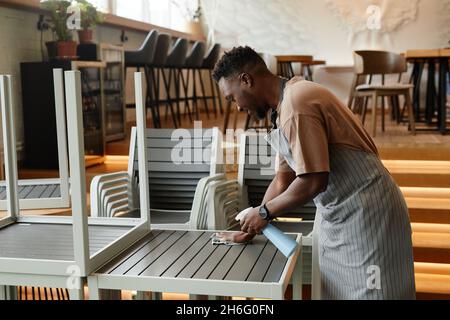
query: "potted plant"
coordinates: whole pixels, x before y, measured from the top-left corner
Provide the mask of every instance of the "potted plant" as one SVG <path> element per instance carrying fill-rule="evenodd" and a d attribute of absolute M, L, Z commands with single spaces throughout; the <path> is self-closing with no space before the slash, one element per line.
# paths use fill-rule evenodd
<path fill-rule="evenodd" d="M 78 30 L 78 35 L 80 43 L 91 43 L 93 38 L 93 32 L 92 27 L 99 23 L 103 22 L 103 15 L 97 11 L 96 7 L 92 5 L 92 4 L 85 0 L 77 0 L 80 8 L 81 18 L 81 30 Z"/>
<path fill-rule="evenodd" d="M 50 18 L 48 21 L 50 27 L 56 37 L 57 58 L 62 59 L 68 59 L 75 58 L 77 49 L 77 43 L 72 40 L 72 30 L 69 29 L 67 25 L 67 19 L 69 15 L 66 10 L 70 7 L 71 3 L 70 1 L 58 0 L 47 0 L 40 3 L 42 7 L 50 12 Z M 51 48 L 51 44 L 47 44 L 47 48 Z M 50 57 L 50 51 L 49 54 Z"/>
<path fill-rule="evenodd" d="M 184 3 L 180 3 L 180 0 L 171 0 L 172 4 L 176 6 L 180 10 L 181 14 L 185 17 L 186 21 L 185 26 L 185 32 L 196 35 L 204 35 L 203 27 L 200 20 L 202 15 L 202 9 L 198 1 L 196 8 L 192 8 L 191 3 L 185 0 Z"/>

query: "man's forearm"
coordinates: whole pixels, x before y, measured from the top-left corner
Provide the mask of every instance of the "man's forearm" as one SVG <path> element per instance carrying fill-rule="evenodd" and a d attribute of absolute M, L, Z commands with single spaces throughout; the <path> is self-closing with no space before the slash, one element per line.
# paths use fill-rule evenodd
<path fill-rule="evenodd" d="M 290 184 L 294 181 L 296 177 L 293 173 L 279 173 L 274 178 L 266 191 L 265 195 L 261 204 L 264 204 L 268 202 L 282 194 L 282 193 L 286 191 Z"/>

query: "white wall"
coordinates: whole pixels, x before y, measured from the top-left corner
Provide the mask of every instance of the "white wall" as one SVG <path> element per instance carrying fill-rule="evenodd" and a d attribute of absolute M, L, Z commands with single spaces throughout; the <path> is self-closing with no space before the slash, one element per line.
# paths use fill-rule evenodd
<path fill-rule="evenodd" d="M 228 48 L 237 45 L 249 45 L 260 51 L 272 54 L 311 54 L 320 59 L 326 59 L 329 64 L 352 64 L 352 50 L 378 48 L 398 52 L 402 52 L 408 49 L 436 48 L 446 46 L 450 40 L 450 0 L 286 0 L 203 0 L 208 20 L 215 30 L 215 39 Z M 381 30 L 372 32 L 366 27 L 369 16 L 366 11 L 369 4 L 378 4 L 381 9 Z"/>
<path fill-rule="evenodd" d="M 417 49 L 438 48 L 450 45 L 450 0 L 281 0 L 203 0 L 208 23 L 214 28 L 214 39 L 228 48 L 238 45 L 248 45 L 260 52 L 276 55 L 289 54 L 311 54 L 317 59 L 325 59 L 328 65 L 352 65 L 352 51 L 359 49 L 380 49 L 398 52 L 403 52 L 409 49 Z M 348 95 L 352 79 L 351 68 L 316 68 L 316 80 L 330 88 L 341 98 L 345 100 Z M 381 9 L 381 31 L 370 31 L 367 27 L 368 15 L 365 10 L 371 4 L 379 5 Z"/>

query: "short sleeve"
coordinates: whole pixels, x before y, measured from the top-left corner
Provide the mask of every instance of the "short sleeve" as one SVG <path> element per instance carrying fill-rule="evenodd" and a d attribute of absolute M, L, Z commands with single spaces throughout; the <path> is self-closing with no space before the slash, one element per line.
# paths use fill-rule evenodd
<path fill-rule="evenodd" d="M 275 160 L 275 171 L 278 172 L 291 172 L 293 171 L 283 156 L 278 153 L 277 154 Z"/>
<path fill-rule="evenodd" d="M 283 127 L 283 132 L 288 140 L 292 155 L 296 165 L 295 171 L 297 176 L 311 173 L 330 172 L 328 143 L 328 139 L 326 129 L 319 116 L 309 115 L 295 114 L 285 124 Z"/>

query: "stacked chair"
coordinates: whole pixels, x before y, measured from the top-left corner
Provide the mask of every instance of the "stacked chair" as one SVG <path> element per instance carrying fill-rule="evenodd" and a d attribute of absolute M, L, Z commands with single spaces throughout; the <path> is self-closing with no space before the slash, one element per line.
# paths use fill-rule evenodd
<path fill-rule="evenodd" d="M 207 216 L 214 204 L 205 204 L 211 196 L 210 185 L 224 192 L 229 191 L 221 159 L 221 142 L 217 128 L 203 130 L 199 129 L 188 130 L 184 129 L 177 130 L 167 129 L 147 129 L 149 163 L 150 199 L 152 222 L 153 227 L 186 229 L 190 228 L 203 229 L 214 225 L 213 221 L 223 221 L 213 216 Z M 128 171 L 95 176 L 91 184 L 91 216 L 108 218 L 113 217 L 133 217 L 138 215 L 139 196 L 138 163 L 136 141 L 136 128 L 132 130 Z"/>

